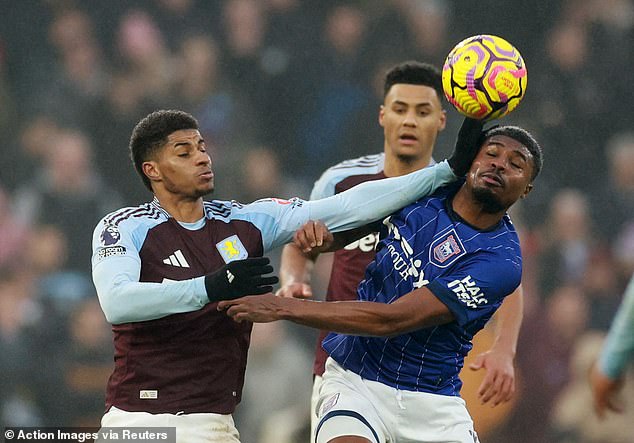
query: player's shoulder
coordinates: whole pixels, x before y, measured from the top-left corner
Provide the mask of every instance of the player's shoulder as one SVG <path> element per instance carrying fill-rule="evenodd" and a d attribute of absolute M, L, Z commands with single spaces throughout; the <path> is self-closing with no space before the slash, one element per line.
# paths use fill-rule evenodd
<path fill-rule="evenodd" d="M 454 182 L 447 185 L 440 187 L 431 194 L 421 198 L 407 207 L 403 208 L 410 212 L 419 214 L 424 217 L 428 217 L 426 210 L 435 212 L 444 211 L 447 205 L 447 200 L 452 198 L 460 187 L 462 183 L 458 182 Z"/>
<path fill-rule="evenodd" d="M 368 169 L 370 172 L 377 172 L 383 169 L 385 157 L 385 155 L 382 151 L 381 153 L 366 155 L 352 159 L 348 159 L 330 167 L 324 172 L 342 170 L 354 170 L 359 169 L 367 173 Z"/>
<path fill-rule="evenodd" d="M 366 175 L 377 174 L 383 170 L 385 157 L 384 153 L 377 154 L 367 155 L 352 159 L 345 160 L 325 170 L 320 177 L 315 183 L 311 195 L 311 200 L 319 198 L 323 198 L 334 194 L 335 185 L 346 178 L 357 175 Z"/>
<path fill-rule="evenodd" d="M 294 208 L 302 205 L 303 200 L 296 198 L 289 199 L 289 200 L 277 198 L 263 198 L 247 204 L 233 200 L 227 201 L 220 200 L 204 201 L 204 209 L 206 218 L 220 220 L 227 222 L 238 219 L 248 219 L 254 217 L 277 214 L 281 208 Z"/>
<path fill-rule="evenodd" d="M 514 249 L 520 250 L 520 243 L 519 236 L 510 216 L 507 214 L 505 214 L 502 219 L 500 223 L 500 232 L 504 234 L 508 242 L 512 245 Z"/>
<path fill-rule="evenodd" d="M 228 219 L 231 217 L 232 211 L 234 207 L 242 207 L 243 205 L 236 201 L 213 200 L 209 201 L 204 201 L 203 206 L 206 219 Z"/>
<path fill-rule="evenodd" d="M 128 206 L 111 212 L 102 218 L 99 224 L 112 227 L 121 228 L 133 229 L 137 226 L 142 225 L 153 225 L 161 223 L 165 221 L 169 218 L 169 214 L 159 206 L 156 201 L 152 201 L 135 206 Z"/>

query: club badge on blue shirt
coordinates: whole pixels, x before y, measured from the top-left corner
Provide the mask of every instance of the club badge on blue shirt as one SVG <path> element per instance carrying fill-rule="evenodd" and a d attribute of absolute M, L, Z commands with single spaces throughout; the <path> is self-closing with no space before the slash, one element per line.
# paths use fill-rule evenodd
<path fill-rule="evenodd" d="M 248 256 L 248 252 L 242 243 L 237 235 L 233 235 L 226 238 L 217 243 L 216 242 L 216 247 L 226 264 L 236 260 L 246 259 Z"/>
<path fill-rule="evenodd" d="M 434 240 L 429 250 L 430 254 L 429 261 L 440 268 L 446 268 L 456 261 L 455 260 L 464 255 L 466 251 L 460 239 L 457 234 L 456 230 L 452 228 L 450 230 Z"/>

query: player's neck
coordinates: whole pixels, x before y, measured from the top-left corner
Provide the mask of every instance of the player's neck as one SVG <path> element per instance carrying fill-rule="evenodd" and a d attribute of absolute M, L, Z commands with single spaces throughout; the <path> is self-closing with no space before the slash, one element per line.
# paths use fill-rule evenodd
<path fill-rule="evenodd" d="M 489 212 L 485 210 L 483 205 L 474 198 L 464 184 L 455 195 L 451 203 L 451 206 L 454 212 L 470 225 L 478 229 L 484 230 L 492 227 L 500 221 L 506 212 L 506 209 L 493 213 Z"/>
<path fill-rule="evenodd" d="M 191 223 L 196 222 L 202 218 L 204 214 L 203 197 L 193 198 L 184 198 L 178 195 L 167 193 L 155 193 L 156 196 L 162 208 L 170 214 L 175 220 L 186 223 Z"/>
<path fill-rule="evenodd" d="M 386 177 L 395 177 L 404 175 L 419 170 L 428 166 L 431 162 L 431 155 L 416 158 L 410 157 L 401 157 L 393 155 L 386 155 L 384 163 L 384 173 Z"/>

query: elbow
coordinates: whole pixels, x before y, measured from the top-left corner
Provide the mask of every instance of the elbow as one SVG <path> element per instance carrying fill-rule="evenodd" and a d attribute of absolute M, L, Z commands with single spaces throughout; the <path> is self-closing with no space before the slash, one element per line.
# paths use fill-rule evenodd
<path fill-rule="evenodd" d="M 113 300 L 111 300 L 107 297 L 103 297 L 99 294 L 99 301 L 103 312 L 107 322 L 113 325 L 118 324 L 125 323 L 130 320 L 126 318 L 125 313 L 121 308 L 119 303 L 117 303 Z"/>
<path fill-rule="evenodd" d="M 102 310 L 105 316 L 107 322 L 113 325 L 124 323 L 126 322 L 126 320 L 120 311 L 119 313 L 115 308 L 111 307 L 106 307 L 102 305 Z"/>

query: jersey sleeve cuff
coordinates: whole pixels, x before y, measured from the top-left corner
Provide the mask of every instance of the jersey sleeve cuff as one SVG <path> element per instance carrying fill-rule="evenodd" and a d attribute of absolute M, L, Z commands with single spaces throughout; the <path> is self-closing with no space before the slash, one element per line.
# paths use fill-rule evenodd
<path fill-rule="evenodd" d="M 445 287 L 438 280 L 434 280 L 426 286 L 442 303 L 446 305 L 453 315 L 459 325 L 463 326 L 469 321 L 463 307 L 457 299 L 453 292 Z"/>

